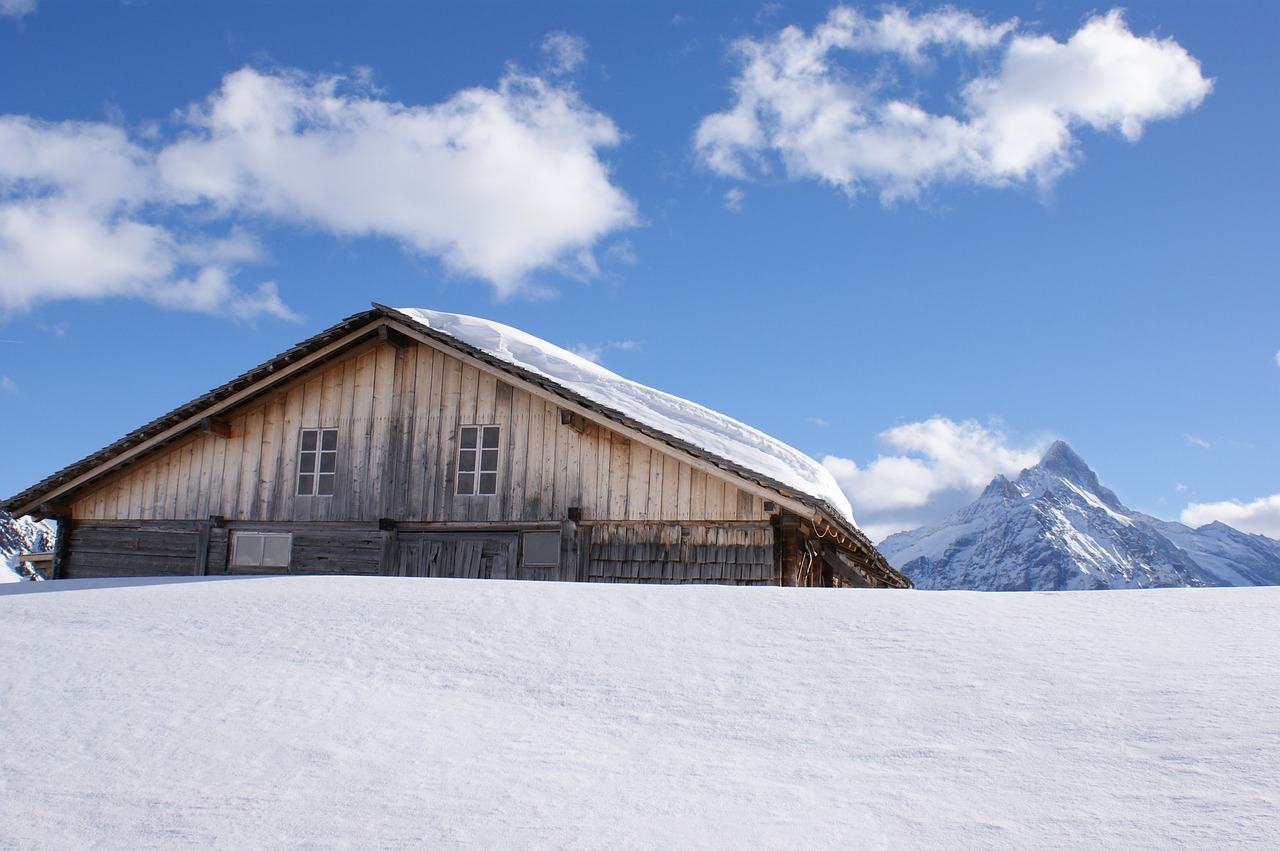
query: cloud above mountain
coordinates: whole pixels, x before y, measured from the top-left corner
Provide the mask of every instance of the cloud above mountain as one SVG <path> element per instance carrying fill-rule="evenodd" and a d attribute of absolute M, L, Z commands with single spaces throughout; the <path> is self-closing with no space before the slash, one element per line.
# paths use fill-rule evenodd
<path fill-rule="evenodd" d="M 1016 446 L 1001 428 L 968 420 L 959 423 L 940 415 L 924 421 L 903 424 L 881 432 L 878 439 L 890 450 L 865 466 L 846 458 L 827 456 L 822 460 L 851 501 L 861 528 L 875 541 L 895 532 L 914 528 L 939 519 L 971 501 L 999 473 L 1010 477 L 1038 462 L 1049 441 L 1040 439 L 1027 446 Z"/>
<path fill-rule="evenodd" d="M 1079 131 L 1088 128 L 1138 140 L 1147 124 L 1195 109 L 1213 88 L 1196 59 L 1172 39 L 1133 35 L 1119 10 L 1091 18 L 1065 41 L 1024 30 L 1016 19 L 995 23 L 952 8 L 917 15 L 891 5 L 872 18 L 851 7 L 837 6 L 811 33 L 793 25 L 765 38 L 743 38 L 732 46 L 740 71 L 732 80 L 733 106 L 702 119 L 693 142 L 704 165 L 727 178 L 746 179 L 780 169 L 792 180 L 818 180 L 853 196 L 874 191 L 884 203 L 915 197 L 932 184 L 965 182 L 996 187 L 1030 182 L 1048 186 L 1080 159 Z M 960 68 L 943 111 L 924 99 L 919 81 L 939 68 Z"/>
<path fill-rule="evenodd" d="M 1180 515 L 1181 522 L 1194 528 L 1217 521 L 1249 533 L 1263 535 L 1280 540 L 1280 493 L 1248 502 L 1233 500 L 1210 503 L 1191 503 Z"/>
<path fill-rule="evenodd" d="M 45 122 L 25 116 L 0 116 L 0 310 L 23 310 L 45 300 L 128 296 L 170 307 L 241 316 L 292 316 L 270 281 L 246 291 L 233 283 L 240 268 L 263 258 L 252 231 L 264 223 L 294 225 L 343 237 L 389 237 L 410 253 L 436 258 L 454 273 L 487 281 L 502 298 L 530 288 L 530 275 L 543 268 L 589 277 L 596 269 L 592 248 L 606 235 L 637 222 L 635 204 L 612 182 L 601 152 L 620 143 L 620 133 L 608 117 L 584 104 L 562 76 L 581 60 L 581 42 L 559 35 L 549 42 L 555 80 L 510 69 L 494 88 L 469 88 L 434 106 L 409 106 L 380 97 L 364 73 L 353 78 L 245 68 L 225 76 L 218 91 L 184 111 L 168 141 L 153 141 L 157 128 L 131 135 L 124 127 L 94 122 Z"/>

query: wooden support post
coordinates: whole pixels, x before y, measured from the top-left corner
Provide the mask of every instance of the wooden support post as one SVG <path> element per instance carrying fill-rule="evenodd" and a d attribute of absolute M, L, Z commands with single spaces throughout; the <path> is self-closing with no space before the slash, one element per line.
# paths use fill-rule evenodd
<path fill-rule="evenodd" d="M 198 576 L 207 575 L 208 556 L 211 533 L 213 523 L 211 519 L 199 522 L 198 527 L 194 568 L 193 575 Z"/>
<path fill-rule="evenodd" d="M 54 518 L 57 525 L 57 532 L 54 550 L 54 558 L 49 570 L 48 579 L 61 579 L 65 574 L 65 567 L 72 530 L 73 522 L 69 514 Z"/>
<path fill-rule="evenodd" d="M 398 523 L 392 518 L 383 518 L 378 521 L 381 537 L 379 556 L 379 574 L 386 576 L 398 575 Z"/>

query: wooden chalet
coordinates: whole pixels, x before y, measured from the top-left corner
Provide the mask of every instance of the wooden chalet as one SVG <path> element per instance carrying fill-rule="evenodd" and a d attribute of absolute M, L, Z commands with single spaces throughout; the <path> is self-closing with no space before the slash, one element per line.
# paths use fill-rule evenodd
<path fill-rule="evenodd" d="M 392 309 L 375 304 L 3 502 L 6 511 L 59 521 L 53 578 L 270 573 L 325 573 L 613 582 L 708 583 L 808 586 L 909 587 L 838 505 L 727 451 L 712 451 L 665 422 L 646 422 L 645 410 L 601 401 L 581 385 L 513 357 L 502 346 L 443 329 L 440 317 L 471 322 L 485 332 L 514 329 L 448 314 Z M 638 386 L 590 365 L 611 380 L 719 417 L 695 405 Z M 587 368 L 567 352 L 542 344 L 572 370 Z"/>

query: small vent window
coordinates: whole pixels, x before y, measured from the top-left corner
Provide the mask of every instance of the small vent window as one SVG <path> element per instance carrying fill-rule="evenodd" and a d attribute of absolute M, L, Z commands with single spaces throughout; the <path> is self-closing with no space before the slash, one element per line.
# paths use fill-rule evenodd
<path fill-rule="evenodd" d="M 521 564 L 527 566 L 558 566 L 560 559 L 560 533 L 556 531 L 539 531 L 522 533 L 522 553 Z"/>
<path fill-rule="evenodd" d="M 300 496 L 329 496 L 335 493 L 336 468 L 338 440 L 338 429 L 303 429 L 300 433 L 297 485 L 296 493 Z"/>
<path fill-rule="evenodd" d="M 496 495 L 500 433 L 500 426 L 461 426 L 459 435 L 456 493 L 460 495 Z"/>
<path fill-rule="evenodd" d="M 234 532 L 232 543 L 232 563 L 233 567 L 286 568 L 290 566 L 292 535 L 288 533 Z"/>

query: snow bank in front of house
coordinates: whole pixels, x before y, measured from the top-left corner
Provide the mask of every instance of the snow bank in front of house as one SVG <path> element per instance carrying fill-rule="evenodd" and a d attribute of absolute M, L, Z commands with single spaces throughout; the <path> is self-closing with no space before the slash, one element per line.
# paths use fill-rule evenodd
<path fill-rule="evenodd" d="M 0 846 L 19 848 L 273 847 L 650 848 L 1280 848 L 1280 659 L 1273 633 L 1280 587 L 1039 594 L 651 586 L 351 577 L 275 577 L 219 580 L 25 583 L 0 586 Z"/>
<path fill-rule="evenodd" d="M 400 313 L 503 360 L 543 376 L 599 404 L 808 495 L 822 500 L 851 523 L 855 522 L 850 502 L 827 469 L 809 456 L 760 431 L 696 403 L 631 381 L 568 351 L 518 329 L 484 319 L 417 308 L 399 308 Z"/>

